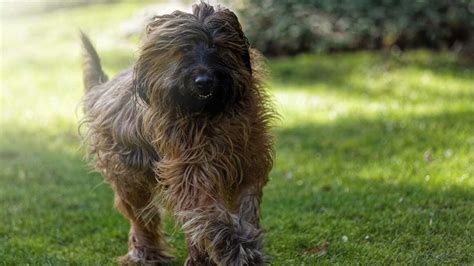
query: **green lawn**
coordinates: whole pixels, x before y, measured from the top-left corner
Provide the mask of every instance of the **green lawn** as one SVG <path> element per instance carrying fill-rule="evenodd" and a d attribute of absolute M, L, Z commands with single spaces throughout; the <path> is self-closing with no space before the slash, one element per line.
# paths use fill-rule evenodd
<path fill-rule="evenodd" d="M 400 55 L 368 52 L 300 56 L 295 58 L 269 60 L 272 92 L 282 117 L 275 130 L 277 138 L 277 156 L 271 179 L 265 191 L 263 206 L 263 224 L 266 229 L 266 249 L 275 265 L 354 264 L 408 263 L 413 264 L 474 264 L 474 69 L 458 63 L 452 54 L 423 51 L 411 51 Z M 112 192 L 97 173 L 91 172 L 84 161 L 77 132 L 77 122 L 81 114 L 78 105 L 82 92 L 78 27 L 89 32 L 103 58 L 106 71 L 112 75 L 132 62 L 137 49 L 136 40 L 125 39 L 119 35 L 120 23 L 141 8 L 137 3 L 83 7 L 1 20 L 1 62 L 0 187 L 0 264 L 14 265 L 23 264 L 112 264 L 114 257 L 126 252 L 128 223 L 113 209 Z M 172 220 L 168 218 L 166 227 L 177 256 L 177 264 L 183 264 L 186 255 L 183 236 Z"/>

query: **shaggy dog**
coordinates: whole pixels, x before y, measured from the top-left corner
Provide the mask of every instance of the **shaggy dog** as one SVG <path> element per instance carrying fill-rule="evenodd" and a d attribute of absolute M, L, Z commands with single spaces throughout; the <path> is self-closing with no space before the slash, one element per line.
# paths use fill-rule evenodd
<path fill-rule="evenodd" d="M 161 227 L 160 205 L 173 213 L 185 232 L 189 253 L 185 265 L 259 265 L 267 262 L 262 250 L 262 231 L 259 223 L 262 192 L 272 166 L 273 139 L 269 132 L 271 120 L 274 116 L 268 97 L 261 85 L 256 53 L 251 49 L 235 14 L 227 9 L 201 3 L 193 6 L 192 14 L 176 11 L 171 14 L 156 17 L 148 26 L 145 40 L 135 64 L 109 81 L 102 69 L 99 58 L 87 36 L 81 35 L 85 53 L 83 70 L 86 93 L 84 97 L 84 124 L 87 128 L 84 138 L 96 163 L 96 169 L 101 172 L 114 191 L 116 208 L 131 222 L 128 253 L 119 259 L 122 264 L 166 264 L 172 259 Z"/>

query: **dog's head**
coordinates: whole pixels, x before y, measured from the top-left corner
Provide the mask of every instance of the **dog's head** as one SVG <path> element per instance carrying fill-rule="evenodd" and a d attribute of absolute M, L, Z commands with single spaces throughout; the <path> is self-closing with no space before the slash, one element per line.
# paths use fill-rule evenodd
<path fill-rule="evenodd" d="M 135 67 L 135 86 L 139 97 L 148 104 L 160 108 L 176 108 L 187 113 L 201 112 L 206 113 L 218 113 L 237 103 L 245 93 L 252 81 L 252 69 L 248 41 L 235 14 L 229 10 L 219 7 L 215 8 L 205 3 L 194 5 L 192 14 L 176 11 L 171 14 L 156 17 L 147 27 L 147 37 Z"/>

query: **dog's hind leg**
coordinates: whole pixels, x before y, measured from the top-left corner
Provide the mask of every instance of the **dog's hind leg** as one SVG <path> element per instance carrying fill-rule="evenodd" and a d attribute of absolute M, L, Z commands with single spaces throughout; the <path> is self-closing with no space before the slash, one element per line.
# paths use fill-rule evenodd
<path fill-rule="evenodd" d="M 151 204 L 151 198 L 150 190 L 137 184 L 120 182 L 113 185 L 115 192 L 115 207 L 131 222 L 131 227 L 129 235 L 129 250 L 127 254 L 119 258 L 119 262 L 124 265 L 159 265 L 168 264 L 173 258 L 168 252 L 169 249 L 166 243 L 164 234 L 161 229 L 161 219 L 158 207 Z"/>

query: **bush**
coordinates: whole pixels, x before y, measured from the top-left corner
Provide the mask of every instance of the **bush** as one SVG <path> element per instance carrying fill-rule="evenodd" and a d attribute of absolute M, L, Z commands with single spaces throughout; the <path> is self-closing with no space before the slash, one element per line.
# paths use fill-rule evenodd
<path fill-rule="evenodd" d="M 357 49 L 377 49 L 397 46 L 402 49 L 417 47 L 442 48 L 465 43 L 473 36 L 474 28 L 474 1 L 467 0 L 316 0 L 244 0 L 237 8 L 251 43 L 267 55 L 293 54 L 308 51 L 317 51 Z"/>

